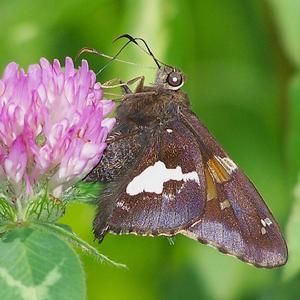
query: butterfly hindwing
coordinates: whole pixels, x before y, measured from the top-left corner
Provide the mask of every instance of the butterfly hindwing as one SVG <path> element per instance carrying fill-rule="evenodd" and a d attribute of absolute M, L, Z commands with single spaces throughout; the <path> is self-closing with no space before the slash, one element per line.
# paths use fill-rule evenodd
<path fill-rule="evenodd" d="M 189 121 L 190 128 L 201 140 L 205 142 L 203 150 L 209 158 L 206 164 L 208 189 L 211 195 L 207 201 L 204 213 L 198 222 L 182 232 L 184 234 L 197 240 L 203 243 L 207 243 L 217 248 L 221 251 L 235 256 L 244 261 L 260 267 L 272 267 L 281 265 L 286 263 L 287 257 L 287 248 L 278 226 L 273 216 L 254 186 L 244 174 L 228 156 L 211 135 L 208 131 L 198 120 L 194 115 L 189 115 L 184 119 Z"/>
<path fill-rule="evenodd" d="M 133 172 L 129 172 L 123 176 L 122 183 L 117 183 L 122 187 L 122 191 L 117 197 L 116 205 L 108 222 L 109 230 L 118 233 L 127 233 L 131 232 L 144 235 L 172 235 L 184 228 L 192 224 L 199 219 L 202 214 L 206 200 L 206 188 L 205 177 L 201 153 L 197 143 L 192 134 L 180 121 L 174 120 L 153 132 L 142 158 Z"/>

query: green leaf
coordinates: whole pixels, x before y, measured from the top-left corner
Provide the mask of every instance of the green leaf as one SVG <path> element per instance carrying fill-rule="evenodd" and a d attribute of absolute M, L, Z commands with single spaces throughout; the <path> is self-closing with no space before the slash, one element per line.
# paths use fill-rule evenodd
<path fill-rule="evenodd" d="M 0 198 L 0 224 L 6 223 L 9 222 L 13 222 L 16 218 L 16 211 L 14 207 L 9 202 L 2 198 Z"/>
<path fill-rule="evenodd" d="M 55 234 L 61 238 L 71 243 L 75 246 L 77 247 L 85 253 L 89 254 L 93 256 L 102 262 L 106 262 L 113 265 L 117 267 L 127 268 L 125 265 L 115 262 L 109 259 L 109 258 L 102 254 L 98 252 L 98 250 L 76 235 L 69 226 L 63 224 L 43 223 L 34 223 L 30 226 L 32 226 L 40 230 L 48 232 L 51 232 Z"/>
<path fill-rule="evenodd" d="M 10 300 L 34 300 L 69 299 L 76 300 L 85 299 L 86 290 L 83 270 L 78 257 L 74 250 L 66 243 L 54 235 L 27 227 L 10 230 L 0 241 L 0 299 Z"/>
<path fill-rule="evenodd" d="M 31 221 L 35 221 L 54 222 L 60 218 L 65 212 L 65 203 L 59 199 L 56 198 L 46 193 L 41 197 L 39 197 L 31 202 L 30 203 L 27 208 L 26 213 L 26 220 Z"/>
<path fill-rule="evenodd" d="M 284 269 L 283 278 L 286 280 L 290 279 L 299 273 L 300 269 L 300 241 L 299 237 L 300 219 L 300 173 L 299 176 L 299 180 L 294 192 L 295 196 L 295 201 L 293 205 L 291 210 L 291 214 L 288 221 L 286 233 L 287 237 L 287 242 L 289 249 L 289 259 L 288 263 Z"/>
<path fill-rule="evenodd" d="M 289 181 L 292 186 L 296 186 L 294 190 L 294 202 L 292 206 L 290 216 L 289 216 L 286 230 L 287 238 L 287 242 L 289 249 L 289 260 L 287 265 L 284 269 L 283 278 L 287 280 L 292 278 L 300 272 L 300 242 L 299 237 L 300 219 L 300 155 L 299 157 L 300 141 L 300 73 L 298 73 L 291 82 L 289 92 L 289 116 L 287 148 L 288 171 Z M 297 180 L 297 174 L 298 176 L 298 183 Z"/>
<path fill-rule="evenodd" d="M 95 202 L 99 197 L 100 196 L 103 189 L 104 185 L 98 182 L 86 182 L 82 181 L 82 182 L 77 183 L 74 187 L 70 189 L 69 193 L 65 194 L 62 199 L 63 202 L 72 202 L 89 203 L 94 204 Z"/>
<path fill-rule="evenodd" d="M 292 186 L 296 184 L 297 175 L 300 169 L 300 157 L 299 153 L 300 145 L 300 73 L 298 73 L 291 82 L 289 89 L 289 120 L 287 136 L 288 140 L 287 141 L 287 153 L 289 172 L 288 171 L 290 181 L 292 182 Z"/>
<path fill-rule="evenodd" d="M 276 22 L 276 26 L 279 30 L 280 35 L 283 42 L 283 46 L 285 47 L 287 55 L 289 56 L 291 62 L 296 66 L 300 67 L 300 2 L 293 0 L 269 0 L 270 5 L 273 11 Z"/>

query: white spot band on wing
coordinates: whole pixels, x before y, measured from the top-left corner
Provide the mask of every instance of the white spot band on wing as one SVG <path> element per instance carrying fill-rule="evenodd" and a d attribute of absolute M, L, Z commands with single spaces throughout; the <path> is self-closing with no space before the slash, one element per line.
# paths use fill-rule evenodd
<path fill-rule="evenodd" d="M 128 184 L 126 189 L 126 193 L 132 196 L 144 192 L 142 191 L 155 193 L 157 194 L 161 194 L 163 190 L 163 184 L 169 180 L 184 181 L 192 180 L 199 184 L 200 184 L 199 177 L 196 171 L 185 173 L 182 172 L 182 167 L 178 166 L 174 169 L 167 169 L 165 163 L 158 160 L 154 165 L 147 167 L 142 173 L 137 176 Z"/>
<path fill-rule="evenodd" d="M 223 157 L 223 158 L 219 156 L 215 156 L 215 157 L 219 163 L 223 166 L 228 173 L 228 174 L 232 174 L 232 172 L 236 170 L 238 168 L 236 164 L 228 157 Z"/>

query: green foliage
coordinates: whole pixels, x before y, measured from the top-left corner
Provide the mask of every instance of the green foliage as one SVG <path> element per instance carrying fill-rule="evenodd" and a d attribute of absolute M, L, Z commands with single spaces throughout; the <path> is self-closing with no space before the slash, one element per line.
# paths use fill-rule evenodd
<path fill-rule="evenodd" d="M 280 37 L 284 48 L 290 62 L 296 71 L 289 81 L 287 86 L 288 94 L 288 104 L 287 108 L 288 118 L 286 139 L 287 167 L 288 174 L 287 174 L 289 186 L 296 186 L 292 189 L 295 193 L 289 193 L 294 200 L 289 218 L 287 224 L 287 240 L 289 248 L 289 262 L 284 270 L 284 279 L 289 280 L 295 276 L 300 272 L 300 241 L 298 235 L 298 230 L 300 223 L 300 181 L 296 179 L 300 173 L 300 97 L 300 75 L 299 71 L 300 63 L 300 1 L 295 1 L 291 0 L 283 1 L 269 0 L 276 19 Z"/>
<path fill-rule="evenodd" d="M 288 172 L 289 180 L 293 186 L 296 184 L 298 174 L 300 170 L 300 157 L 299 153 L 300 145 L 300 118 L 299 114 L 300 110 L 300 72 L 295 76 L 291 79 L 289 90 L 289 108 L 288 106 L 289 113 L 289 117 L 287 139 L 287 150 Z"/>
<path fill-rule="evenodd" d="M 297 275 L 300 271 L 300 239 L 297 237 L 299 232 L 300 224 L 300 176 L 298 182 L 294 191 L 295 200 L 292 207 L 292 211 L 288 221 L 287 228 L 286 233 L 287 231 L 287 240 L 289 247 L 289 262 L 287 266 L 284 270 L 284 279 L 287 280 L 292 278 Z"/>
<path fill-rule="evenodd" d="M 56 235 L 62 239 L 72 244 L 83 252 L 88 254 L 92 256 L 97 260 L 101 262 L 106 262 L 117 267 L 127 268 L 126 267 L 126 266 L 122 264 L 117 263 L 111 260 L 105 256 L 99 253 L 98 250 L 80 238 L 74 233 L 70 227 L 64 224 L 44 223 L 32 223 L 31 226 L 32 227 L 44 232 L 50 232 Z"/>
<path fill-rule="evenodd" d="M 300 157 L 299 153 L 300 145 L 300 73 L 291 80 L 289 99 L 289 123 L 287 139 L 288 176 L 292 186 L 295 185 L 292 196 L 293 196 L 294 202 L 292 206 L 290 215 L 288 219 L 286 232 L 287 234 L 287 240 L 289 248 L 289 262 L 284 271 L 284 279 L 290 280 L 300 273 L 300 240 L 298 237 L 298 231 L 300 224 Z"/>
<path fill-rule="evenodd" d="M 63 197 L 64 201 L 69 202 L 77 202 L 91 204 L 95 204 L 97 199 L 99 198 L 103 189 L 103 184 L 96 182 L 95 183 L 89 182 L 80 182 L 76 184 L 76 185 L 68 194 Z"/>
<path fill-rule="evenodd" d="M 180 1 L 86 0 L 39 1 L 35 0 L 15 1 L 3 0 L 0 4 L 0 27 L 5 29 L 0 32 L 0 61 L 1 69 L 12 59 L 26 67 L 43 56 L 51 59 L 57 57 L 62 61 L 66 55 L 74 57 L 81 47 L 89 46 L 111 55 L 118 50 L 122 43 L 111 44 L 112 38 L 125 32 L 144 37 L 155 54 L 166 63 L 178 66 L 186 73 L 188 80 L 184 89 L 189 95 L 194 110 L 234 159 L 246 172 L 258 187 L 282 228 L 286 228 L 290 257 L 288 264 L 277 271 L 256 269 L 183 237 L 177 237 L 172 247 L 165 238 L 154 238 L 109 235 L 101 245 L 101 253 L 106 253 L 129 265 L 130 272 L 95 263 L 95 259 L 85 255 L 81 255 L 87 275 L 87 299 L 173 299 L 211 299 L 215 300 L 238 299 L 296 299 L 300 292 L 299 279 L 299 236 L 298 232 L 300 215 L 299 199 L 293 195 L 300 170 L 299 154 L 300 146 L 300 99 L 298 70 L 300 63 L 300 0 L 294 0 L 232 0 L 224 1 L 194 0 Z M 93 206 L 74 203 L 68 207 L 66 215 L 59 221 L 70 225 L 77 234 L 76 237 L 93 244 L 92 221 L 95 212 Z M 148 83 L 153 81 L 155 71 L 120 64 L 115 62 L 98 77 L 101 82 L 117 77 L 126 80 L 139 75 L 145 75 Z M 68 234 L 74 232 L 64 228 L 63 234 L 56 227 L 41 229 L 39 222 L 32 230 L 42 232 L 82 249 Z M 153 65 L 152 60 L 131 45 L 124 52 L 122 58 L 146 65 Z M 97 71 L 105 63 L 104 59 L 86 55 L 90 65 Z M 80 199 L 80 187 L 76 198 L 72 193 L 64 195 L 66 200 Z M 97 193 L 80 201 L 91 203 L 97 198 Z M 11 227 L 4 223 L 0 228 L 2 234 Z"/>
<path fill-rule="evenodd" d="M 14 206 L 10 203 L 4 199 L 1 199 L 0 197 L 0 223 L 4 224 L 6 223 L 13 222 L 15 218 L 16 214 Z"/>
<path fill-rule="evenodd" d="M 0 241 L 0 298 L 7 300 L 26 300 L 59 299 L 67 299 L 84 299 L 86 291 L 83 269 L 78 256 L 70 246 L 53 234 L 36 230 L 30 227 L 25 227 L 13 229 L 4 235 Z"/>
<path fill-rule="evenodd" d="M 72 246 L 95 258 L 95 261 L 106 262 L 117 267 L 125 267 L 124 265 L 116 263 L 99 253 L 97 249 L 76 235 L 74 231 L 67 225 L 54 223 L 65 213 L 66 205 L 73 201 L 88 203 L 95 201 L 99 196 L 102 189 L 102 185 L 82 182 L 68 189 L 60 200 L 47 193 L 46 185 L 31 199 L 26 199 L 28 203 L 20 206 L 14 205 L 8 201 L 7 189 L 2 189 L 3 199 L 0 200 L 0 299 L 59 299 L 63 294 L 63 299 L 85 299 L 86 288 L 84 273 L 78 255 L 73 251 Z"/>
<path fill-rule="evenodd" d="M 276 19 L 276 24 L 278 27 L 280 36 L 282 40 L 282 44 L 285 49 L 288 56 L 292 64 L 300 68 L 300 2 L 296 0 L 269 0 L 273 12 Z"/>
<path fill-rule="evenodd" d="M 29 204 L 26 210 L 26 214 L 25 216 L 26 220 L 31 221 L 37 221 L 54 222 L 56 221 L 64 214 L 65 210 L 66 203 L 65 203 L 59 199 L 57 199 L 51 195 L 43 194 L 42 196 L 29 203 Z"/>

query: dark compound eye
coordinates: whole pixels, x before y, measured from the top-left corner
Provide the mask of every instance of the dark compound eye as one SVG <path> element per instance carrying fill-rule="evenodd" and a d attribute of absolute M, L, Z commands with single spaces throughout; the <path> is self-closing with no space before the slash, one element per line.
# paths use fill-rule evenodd
<path fill-rule="evenodd" d="M 176 72 L 172 72 L 168 74 L 167 81 L 170 86 L 175 87 L 180 86 L 182 83 L 182 75 L 180 73 Z"/>

